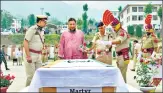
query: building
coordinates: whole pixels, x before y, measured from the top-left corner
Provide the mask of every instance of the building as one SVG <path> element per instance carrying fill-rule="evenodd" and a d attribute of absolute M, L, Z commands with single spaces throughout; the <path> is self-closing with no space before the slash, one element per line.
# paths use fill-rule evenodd
<path fill-rule="evenodd" d="M 15 19 L 13 19 L 13 24 L 12 22 L 11 28 L 12 32 L 17 33 L 20 31 L 21 25 L 21 20 Z"/>
<path fill-rule="evenodd" d="M 144 19 L 145 21 L 145 16 L 144 9 L 147 4 L 128 4 L 128 5 L 124 7 L 122 11 L 120 13 L 120 19 L 122 20 L 120 20 L 124 29 L 127 30 L 127 26 L 132 25 L 135 27 L 137 26 L 135 25 L 140 25 L 142 28 L 143 29 L 145 28 Z M 160 23 L 160 19 L 158 15 L 157 14 L 158 9 L 161 7 L 161 4 L 151 4 L 153 5 L 152 16 L 152 24 L 155 29 L 155 30 L 159 30 Z"/>

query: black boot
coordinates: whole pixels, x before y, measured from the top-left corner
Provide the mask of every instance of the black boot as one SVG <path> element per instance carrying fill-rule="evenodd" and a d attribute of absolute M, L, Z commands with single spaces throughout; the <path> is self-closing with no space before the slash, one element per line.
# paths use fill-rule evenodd
<path fill-rule="evenodd" d="M 8 68 L 6 68 L 6 70 L 11 70 Z"/>

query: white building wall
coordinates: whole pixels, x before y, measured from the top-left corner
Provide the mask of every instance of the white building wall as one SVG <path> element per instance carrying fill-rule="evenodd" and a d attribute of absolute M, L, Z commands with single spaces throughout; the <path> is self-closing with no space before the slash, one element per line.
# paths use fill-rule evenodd
<path fill-rule="evenodd" d="M 127 30 L 127 26 L 131 25 L 135 25 L 133 24 L 137 25 L 142 24 L 143 26 L 144 28 L 145 26 L 145 20 L 144 22 L 145 18 L 144 15 L 145 15 L 144 11 L 142 12 L 140 12 L 138 11 L 138 7 L 143 7 L 143 10 L 144 10 L 145 6 L 146 5 L 141 6 L 143 5 L 131 5 L 127 7 L 121 14 L 120 19 L 121 17 L 121 22 L 123 26 L 124 29 Z M 152 17 L 152 22 L 151 23 L 153 24 L 160 25 L 160 18 L 157 16 L 157 20 L 153 20 L 153 19 Z M 157 13 L 158 10 L 161 5 L 162 4 L 158 5 L 154 5 L 154 7 L 157 7 L 157 11 L 156 12 L 152 12 L 152 15 L 157 15 Z M 132 12 L 132 7 L 137 7 L 137 12 Z M 135 21 L 132 20 L 132 16 L 135 15 L 137 16 L 137 20 Z M 143 15 L 143 20 L 139 21 L 141 20 L 138 20 L 139 15 Z M 128 23 L 127 21 L 127 17 L 130 17 L 130 21 Z M 130 12 L 127 14 L 127 11 L 128 7 Z M 156 26 L 157 28 L 159 27 L 157 26 Z M 122 16 L 123 13 L 123 18 Z"/>

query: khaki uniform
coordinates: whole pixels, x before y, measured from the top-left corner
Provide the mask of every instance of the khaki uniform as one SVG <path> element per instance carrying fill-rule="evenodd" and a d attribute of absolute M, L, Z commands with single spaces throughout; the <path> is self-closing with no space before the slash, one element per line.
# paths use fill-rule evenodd
<path fill-rule="evenodd" d="M 111 36 L 113 36 L 109 33 L 105 32 L 104 36 L 101 36 L 100 32 L 96 33 L 92 41 L 92 42 L 96 44 L 96 60 L 97 60 L 104 63 L 111 65 L 112 65 L 112 57 L 111 46 L 98 44 L 97 42 L 98 40 L 111 41 L 112 40 Z"/>
<path fill-rule="evenodd" d="M 146 58 L 151 56 L 154 50 L 154 48 L 158 47 L 158 39 L 154 36 L 150 35 L 150 36 L 145 35 L 142 39 L 142 50 L 143 54 L 142 54 L 144 59 L 145 58 Z"/>
<path fill-rule="evenodd" d="M 43 41 L 44 43 L 44 39 L 43 34 L 42 35 L 40 30 L 39 30 L 37 25 L 33 25 L 35 26 L 30 27 L 26 33 L 25 37 L 26 41 L 27 39 L 29 43 L 29 49 L 32 49 L 36 51 L 40 51 L 42 50 L 43 46 L 43 43 L 41 42 Z M 32 52 L 30 52 L 30 55 L 32 59 L 32 63 L 28 63 L 26 59 L 26 54 L 24 49 L 23 48 L 24 56 L 23 56 L 25 63 L 24 61 L 25 65 L 25 69 L 27 77 L 26 86 L 29 86 L 31 82 L 33 76 L 36 70 L 42 66 L 41 53 L 41 51 L 40 53 L 40 54 Z M 41 41 L 41 39 L 43 40 Z M 40 33 L 40 36 L 39 35 Z M 40 37 L 41 36 L 41 38 Z"/>
<path fill-rule="evenodd" d="M 47 50 L 45 49 L 46 48 L 42 49 L 42 63 L 45 63 L 46 61 Z"/>
<path fill-rule="evenodd" d="M 117 44 L 115 49 L 117 54 L 117 65 L 121 72 L 125 82 L 126 82 L 126 74 L 129 62 L 129 37 L 126 31 L 122 29 L 121 29 L 116 33 L 115 38 L 115 40 L 118 41 L 120 40 L 121 42 L 121 44 Z"/>

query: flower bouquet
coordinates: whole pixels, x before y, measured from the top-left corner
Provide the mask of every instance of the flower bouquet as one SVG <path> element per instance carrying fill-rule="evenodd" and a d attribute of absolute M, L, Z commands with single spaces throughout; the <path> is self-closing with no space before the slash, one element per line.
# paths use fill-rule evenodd
<path fill-rule="evenodd" d="M 2 71 L 1 73 L 0 71 L 1 76 L 0 77 L 0 91 L 4 93 L 6 92 L 8 88 L 12 83 L 15 77 L 15 76 L 12 75 L 12 77 L 9 73 L 8 75 L 3 75 Z"/>
<path fill-rule="evenodd" d="M 155 91 L 156 85 L 157 84 L 153 84 L 153 77 L 158 74 L 158 69 L 160 65 L 160 62 L 161 58 L 154 58 L 156 59 L 150 58 L 141 58 L 139 64 L 135 67 L 137 67 L 136 72 L 136 76 L 134 76 L 134 80 L 135 78 L 140 87 L 140 91 L 141 90 L 144 92 L 148 92 Z"/>

